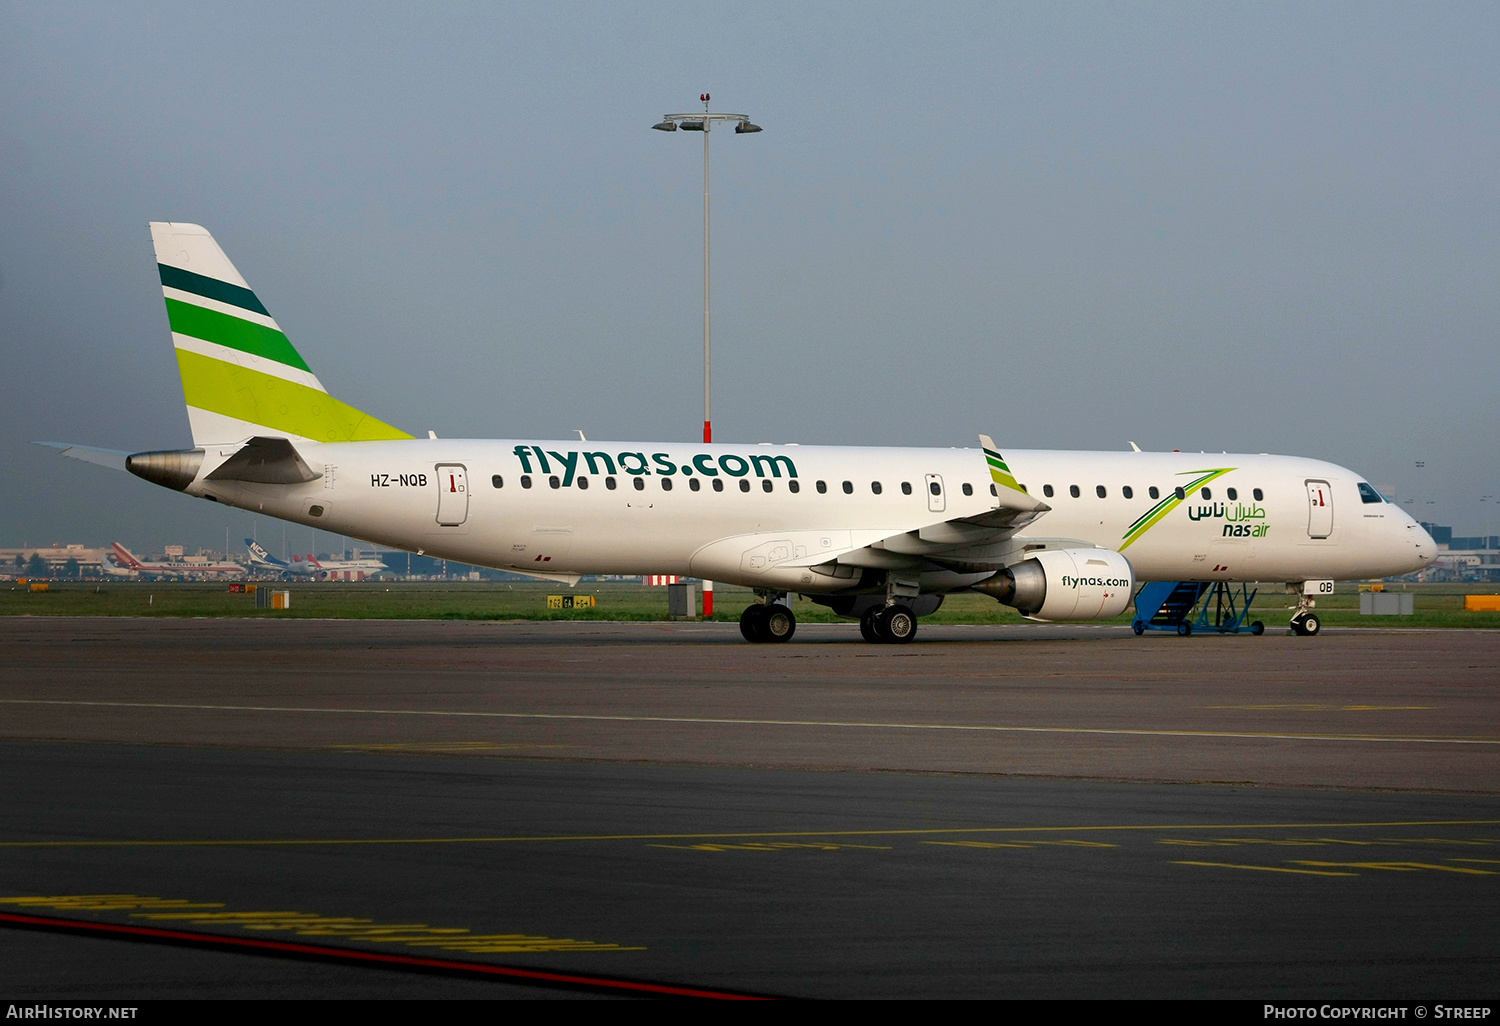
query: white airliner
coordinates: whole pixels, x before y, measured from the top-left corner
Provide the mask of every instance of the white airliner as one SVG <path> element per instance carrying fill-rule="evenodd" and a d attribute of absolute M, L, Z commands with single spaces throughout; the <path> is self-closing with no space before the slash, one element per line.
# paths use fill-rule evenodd
<path fill-rule="evenodd" d="M 350 559 L 320 560 L 314 555 L 310 553 L 303 557 L 293 556 L 294 565 L 299 564 L 308 568 L 304 571 L 319 580 L 350 581 L 362 581 L 370 577 L 389 572 L 389 568 L 379 558 L 367 557 Z"/>
<path fill-rule="evenodd" d="M 193 564 L 182 562 L 147 562 L 141 560 L 117 542 L 112 544 L 114 562 L 123 569 L 145 575 L 186 577 L 203 576 L 223 577 L 243 575 L 246 569 L 235 562 Z"/>
<path fill-rule="evenodd" d="M 1126 609 L 1138 581 L 1285 581 L 1299 597 L 1291 628 L 1300 635 L 1319 632 L 1312 595 L 1331 591 L 1333 580 L 1381 577 L 1414 571 L 1432 562 L 1437 546 L 1421 527 L 1352 471 L 1329 463 L 1288 456 L 1128 452 L 1001 451 L 984 435 L 978 450 L 415 438 L 330 396 L 207 231 L 189 223 L 152 223 L 151 229 L 194 442 L 189 450 L 134 453 L 124 461 L 132 474 L 187 494 L 384 545 L 571 584 L 583 574 L 681 574 L 748 586 L 762 597 L 742 618 L 742 632 L 752 641 L 786 641 L 796 626 L 787 596 L 798 593 L 856 620 L 868 641 L 909 642 L 918 622 L 954 590 L 979 590 L 1039 621 L 1112 619 Z M 64 454 L 107 463 L 113 451 L 73 447 Z"/>
<path fill-rule="evenodd" d="M 362 581 L 370 577 L 389 572 L 389 568 L 379 558 L 367 557 L 346 560 L 332 560 L 320 561 L 312 553 L 304 557 L 294 555 L 291 561 L 281 559 L 273 555 L 252 539 L 246 537 L 245 541 L 251 565 L 264 572 L 296 576 L 308 576 L 319 580 Z"/>

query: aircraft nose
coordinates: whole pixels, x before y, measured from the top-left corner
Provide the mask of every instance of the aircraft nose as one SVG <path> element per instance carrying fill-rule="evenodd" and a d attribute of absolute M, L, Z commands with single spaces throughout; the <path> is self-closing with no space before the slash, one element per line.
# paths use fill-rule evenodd
<path fill-rule="evenodd" d="M 1419 524 L 1413 520 L 1409 520 L 1406 532 L 1412 545 L 1414 546 L 1418 569 L 1425 567 L 1430 564 L 1436 559 L 1437 549 L 1437 544 L 1428 531 Z"/>

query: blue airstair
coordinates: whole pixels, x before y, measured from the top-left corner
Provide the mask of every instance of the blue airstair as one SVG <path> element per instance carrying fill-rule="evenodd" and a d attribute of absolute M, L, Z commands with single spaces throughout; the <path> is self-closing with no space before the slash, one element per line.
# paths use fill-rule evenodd
<path fill-rule="evenodd" d="M 1222 582 L 1153 582 L 1142 586 L 1135 599 L 1137 614 L 1132 626 L 1137 635 L 1150 631 L 1174 631 L 1183 637 L 1199 632 L 1263 634 L 1264 626 L 1261 621 L 1246 622 L 1256 593 L 1243 584 L 1237 591 L 1229 584 Z"/>

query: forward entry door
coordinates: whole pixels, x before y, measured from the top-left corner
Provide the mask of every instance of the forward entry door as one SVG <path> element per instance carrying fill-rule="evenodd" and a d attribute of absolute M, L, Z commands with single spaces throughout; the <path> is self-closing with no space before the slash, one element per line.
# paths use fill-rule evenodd
<path fill-rule="evenodd" d="M 1333 526 L 1333 504 L 1331 490 L 1328 482 L 1319 480 L 1306 480 L 1309 511 L 1308 533 L 1311 538 L 1317 539 L 1326 538 L 1331 535 Z"/>
<path fill-rule="evenodd" d="M 466 521 L 469 500 L 465 466 L 456 464 L 444 464 L 435 466 L 439 491 L 436 521 L 440 526 L 458 526 Z"/>

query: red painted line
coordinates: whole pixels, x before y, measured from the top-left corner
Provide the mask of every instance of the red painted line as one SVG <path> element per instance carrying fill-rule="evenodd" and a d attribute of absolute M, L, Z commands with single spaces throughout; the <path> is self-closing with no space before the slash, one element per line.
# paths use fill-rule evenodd
<path fill-rule="evenodd" d="M 120 937 L 212 947 L 222 947 L 340 961 L 371 963 L 377 965 L 506 978 L 573 987 L 635 992 L 645 995 L 723 1000 L 768 1000 L 762 996 L 605 977 L 588 976 L 482 963 L 429 958 L 317 945 L 138 926 L 25 915 L 0 912 L 0 926 L 8 925 L 71 932 L 106 934 Z"/>

